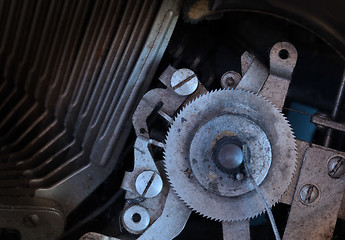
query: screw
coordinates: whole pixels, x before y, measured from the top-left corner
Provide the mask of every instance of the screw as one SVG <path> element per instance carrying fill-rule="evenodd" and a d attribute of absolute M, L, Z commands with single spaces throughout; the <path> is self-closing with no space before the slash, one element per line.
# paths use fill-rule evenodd
<path fill-rule="evenodd" d="M 198 85 L 198 79 L 194 72 L 192 70 L 183 68 L 178 70 L 172 75 L 171 80 L 171 86 L 176 93 L 182 96 L 186 96 L 192 94 L 197 89 Z"/>
<path fill-rule="evenodd" d="M 328 170 L 329 176 L 331 176 L 333 178 L 339 178 L 345 174 L 345 161 L 344 157 L 337 155 L 338 156 L 333 156 L 328 162 Z"/>
<path fill-rule="evenodd" d="M 315 116 L 312 116 L 311 120 L 319 129 L 323 129 L 327 128 L 323 126 L 318 124 L 315 121 L 315 117 L 316 119 L 319 118 L 323 120 L 328 120 L 330 119 L 328 115 L 324 113 L 320 112 L 318 112 L 313 115 Z"/>
<path fill-rule="evenodd" d="M 156 196 L 161 192 L 163 185 L 162 179 L 161 178 L 159 174 L 154 171 L 148 170 L 150 171 L 145 171 L 139 174 L 136 179 L 135 184 L 136 191 L 137 191 L 140 196 L 147 198 L 152 198 Z"/>
<path fill-rule="evenodd" d="M 242 181 L 244 178 L 244 174 L 242 173 L 237 173 L 236 176 L 236 178 L 238 181 Z"/>
<path fill-rule="evenodd" d="M 301 187 L 300 192 L 300 199 L 302 203 L 307 205 L 313 203 L 318 197 L 320 192 L 317 186 L 312 184 L 305 184 L 305 185 Z"/>
<path fill-rule="evenodd" d="M 237 86 L 241 79 L 242 78 L 240 74 L 234 71 L 229 71 L 225 73 L 224 73 L 221 78 L 221 84 L 223 88 L 233 88 Z"/>
<path fill-rule="evenodd" d="M 40 219 L 38 215 L 36 214 L 30 214 L 26 216 L 25 216 L 23 220 L 23 224 L 27 227 L 31 228 L 35 228 Z"/>

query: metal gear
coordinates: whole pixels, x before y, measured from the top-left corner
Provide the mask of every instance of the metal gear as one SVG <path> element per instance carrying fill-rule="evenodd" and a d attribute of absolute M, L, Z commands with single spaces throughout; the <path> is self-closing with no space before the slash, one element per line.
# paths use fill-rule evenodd
<path fill-rule="evenodd" d="M 184 107 L 174 120 L 167 134 L 165 154 L 165 166 L 170 183 L 180 198 L 191 208 L 202 215 L 212 219 L 223 221 L 236 221 L 251 218 L 265 211 L 265 207 L 260 198 L 249 182 L 248 178 L 236 175 L 242 174 L 241 170 L 221 171 L 212 159 L 213 154 L 212 150 L 217 142 L 226 137 L 230 139 L 234 137 L 242 144 L 247 144 L 250 154 L 248 165 L 252 175 L 259 186 L 270 206 L 274 205 L 288 188 L 295 170 L 297 155 L 295 139 L 291 127 L 283 115 L 269 102 L 262 97 L 249 92 L 238 90 L 218 90 L 201 96 Z"/>

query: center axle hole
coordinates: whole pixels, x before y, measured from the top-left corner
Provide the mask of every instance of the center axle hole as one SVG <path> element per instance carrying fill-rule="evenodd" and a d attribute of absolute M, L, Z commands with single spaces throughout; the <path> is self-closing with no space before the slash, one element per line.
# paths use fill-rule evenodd
<path fill-rule="evenodd" d="M 137 213 L 134 213 L 132 216 L 133 223 L 134 222 L 136 223 L 140 222 L 141 219 L 141 215 Z"/>

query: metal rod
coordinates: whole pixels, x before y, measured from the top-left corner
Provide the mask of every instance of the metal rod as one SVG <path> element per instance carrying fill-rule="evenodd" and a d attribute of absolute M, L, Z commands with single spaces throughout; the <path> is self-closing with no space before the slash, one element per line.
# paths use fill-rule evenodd
<path fill-rule="evenodd" d="M 265 207 L 274 233 L 275 237 L 276 240 L 281 240 L 277 226 L 272 212 L 264 196 L 254 179 L 250 174 L 249 176 L 250 178 L 254 187 L 261 199 Z"/>
<path fill-rule="evenodd" d="M 266 199 L 263 194 L 252 175 L 251 175 L 250 171 L 248 167 L 247 161 L 249 160 L 247 145 L 245 145 L 243 146 L 244 158 L 244 166 L 249 178 L 250 179 L 252 184 L 259 196 L 266 209 L 266 211 L 268 215 L 276 240 L 281 240 L 277 226 L 272 212 L 268 204 Z"/>
<path fill-rule="evenodd" d="M 338 116 L 342 105 L 342 101 L 344 96 L 345 86 L 345 70 L 342 77 L 342 79 L 337 94 L 336 99 L 332 113 L 331 118 L 332 120 L 336 120 L 336 119 Z M 324 146 L 328 147 L 330 144 L 333 131 L 333 129 L 328 129 L 326 135 L 324 142 Z"/>

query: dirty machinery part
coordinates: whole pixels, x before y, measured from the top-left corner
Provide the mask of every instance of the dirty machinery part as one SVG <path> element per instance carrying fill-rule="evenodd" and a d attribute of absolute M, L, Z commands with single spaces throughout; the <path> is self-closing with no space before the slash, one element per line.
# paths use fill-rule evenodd
<path fill-rule="evenodd" d="M 265 194 L 269 206 L 276 204 L 291 182 L 295 168 L 297 156 L 295 141 L 291 128 L 281 113 L 270 103 L 261 97 L 252 93 L 239 90 L 219 90 L 199 97 L 182 109 L 172 124 L 167 135 L 165 151 L 165 164 L 169 181 L 179 197 L 194 210 L 203 215 L 212 219 L 223 221 L 239 221 L 255 217 L 264 211 L 264 206 L 250 182 L 242 163 L 228 169 L 223 163 L 217 164 L 219 158 L 228 158 L 235 153 L 227 146 L 238 146 L 241 153 L 243 144 L 248 147 L 249 153 L 248 166 L 255 180 Z M 235 161 L 230 158 L 223 161 Z M 220 156 L 221 151 L 227 151 Z M 244 156 L 240 156 L 241 161 Z"/>
<path fill-rule="evenodd" d="M 130 120 L 133 108 L 147 89 L 169 40 L 178 17 L 181 1 L 140 0 L 118 1 L 62 1 L 58 0 L 46 1 L 13 1 L 1 0 L 0 5 L 0 64 L 1 68 L 0 105 L 0 139 L 1 145 L 0 166 L 0 239 L 7 238 L 6 232 L 17 231 L 21 239 L 56 239 L 63 233 L 68 216 L 109 176 L 119 161 L 119 157 L 130 131 L 125 124 Z"/>
<path fill-rule="evenodd" d="M 344 239 L 345 206 L 343 198 L 344 192 L 345 157 L 344 148 L 345 116 L 342 101 L 345 90 L 344 59 L 345 53 L 344 2 L 336 0 L 323 1 L 243 0 L 128 0 L 72 1 L 62 0 L 0 0 L 0 239 L 83 239 L 254 239 Z M 308 140 L 302 137 L 291 116 L 291 111 L 309 117 L 303 128 L 315 127 L 313 134 Z M 291 108 L 296 101 L 314 109 L 310 112 Z M 293 135 L 289 120 L 297 138 Z"/>
<path fill-rule="evenodd" d="M 208 91 L 193 71 L 186 69 L 176 69 L 171 66 L 167 67 L 159 78 L 166 88 L 155 88 L 145 94 L 133 115 L 133 124 L 137 137 L 134 147 L 134 166 L 132 171 L 126 172 L 121 186 L 126 192 L 126 202 L 122 215 L 122 223 L 129 233 L 138 235 L 138 239 L 173 239 L 181 233 L 193 210 L 207 218 L 221 222 L 223 239 L 250 239 L 250 221 L 266 211 L 270 219 L 276 239 L 281 239 L 270 208 L 279 202 L 291 204 L 291 211 L 285 230 L 284 239 L 297 239 L 301 236 L 306 239 L 318 238 L 321 234 L 327 240 L 332 234 L 341 204 L 341 199 L 344 191 L 343 176 L 333 177 L 333 170 L 338 173 L 344 154 L 330 149 L 296 140 L 288 122 L 281 112 L 282 111 L 298 56 L 296 48 L 289 42 L 278 42 L 271 48 L 269 56 L 269 70 L 257 57 L 245 51 L 241 57 L 242 76 L 235 81 L 225 81 L 226 74 L 234 77 L 240 75 L 229 72 L 225 73 L 219 83 L 226 88 L 222 90 Z M 158 115 L 167 125 L 166 139 L 160 139 L 151 134 L 154 125 L 149 127 L 147 119 L 153 114 Z M 314 214 L 320 212 L 325 216 L 323 221 L 309 219 L 310 223 L 303 223 L 305 227 L 298 227 L 304 220 L 301 210 Z M 164 163 L 155 155 L 153 149 L 163 150 Z M 329 201 L 334 203 L 331 214 L 326 207 Z M 332 199 L 322 196 L 320 192 L 331 192 Z M 315 163 L 310 162 L 315 154 L 321 154 Z M 314 176 L 320 173 L 327 177 L 323 179 Z M 328 168 L 323 163 L 324 159 L 329 159 Z M 140 181 L 142 175 L 148 175 L 147 180 Z M 87 237 L 93 237 L 92 233 L 88 233 Z M 156 194 L 145 195 L 150 191 Z"/>

